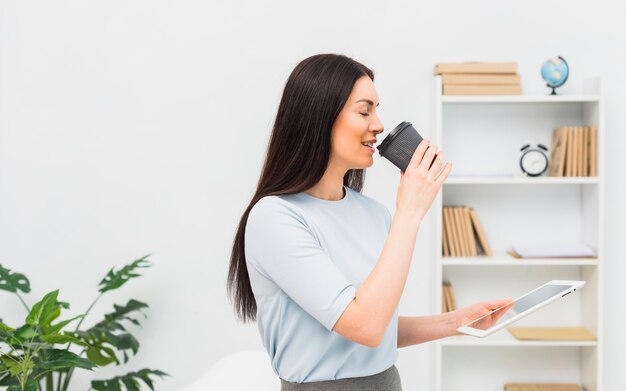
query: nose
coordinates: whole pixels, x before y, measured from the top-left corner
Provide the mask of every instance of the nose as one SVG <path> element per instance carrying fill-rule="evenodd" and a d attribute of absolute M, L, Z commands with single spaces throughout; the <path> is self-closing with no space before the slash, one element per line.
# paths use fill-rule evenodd
<path fill-rule="evenodd" d="M 371 131 L 377 134 L 381 133 L 384 131 L 384 127 L 379 118 L 377 114 L 374 121 L 372 121 L 370 128 Z"/>

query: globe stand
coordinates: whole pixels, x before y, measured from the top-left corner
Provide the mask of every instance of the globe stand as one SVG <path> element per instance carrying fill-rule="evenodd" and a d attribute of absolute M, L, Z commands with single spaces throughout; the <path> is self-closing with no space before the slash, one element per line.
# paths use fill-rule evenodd
<path fill-rule="evenodd" d="M 550 95 L 559 95 L 556 92 L 556 88 L 557 88 L 559 87 L 554 87 L 549 84 L 547 84 L 547 88 L 548 87 L 552 89 L 552 93 L 551 91 Z"/>

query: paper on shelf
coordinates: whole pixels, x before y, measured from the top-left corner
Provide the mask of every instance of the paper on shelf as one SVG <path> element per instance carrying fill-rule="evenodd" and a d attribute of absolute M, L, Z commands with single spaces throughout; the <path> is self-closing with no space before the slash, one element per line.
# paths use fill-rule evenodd
<path fill-rule="evenodd" d="M 596 250 L 592 247 L 578 242 L 545 242 L 541 243 L 527 243 L 514 245 L 511 250 L 513 256 L 523 258 L 549 258 L 556 257 L 560 258 L 595 257 L 597 256 Z"/>

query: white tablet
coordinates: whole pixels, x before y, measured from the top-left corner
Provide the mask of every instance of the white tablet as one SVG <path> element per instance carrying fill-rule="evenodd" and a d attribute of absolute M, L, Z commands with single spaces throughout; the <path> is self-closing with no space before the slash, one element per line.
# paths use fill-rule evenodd
<path fill-rule="evenodd" d="M 514 300 L 508 305 L 499 308 L 457 329 L 458 332 L 478 337 L 484 337 L 489 335 L 551 303 L 577 290 L 585 285 L 586 281 L 575 281 L 553 280 L 537 288 Z M 486 321 L 495 316 L 497 320 L 495 324 L 488 328 L 487 327 L 492 321 Z"/>

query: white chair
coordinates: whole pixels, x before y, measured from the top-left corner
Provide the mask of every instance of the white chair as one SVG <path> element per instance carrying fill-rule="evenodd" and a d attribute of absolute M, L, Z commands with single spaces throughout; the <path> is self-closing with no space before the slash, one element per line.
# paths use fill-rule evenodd
<path fill-rule="evenodd" d="M 181 390 L 182 391 L 280 391 L 280 380 L 271 367 L 270 359 L 265 351 L 257 350 L 248 350 L 232 353 L 218 360 L 208 371 L 192 384 Z"/>

